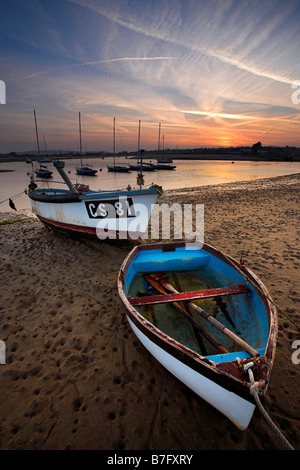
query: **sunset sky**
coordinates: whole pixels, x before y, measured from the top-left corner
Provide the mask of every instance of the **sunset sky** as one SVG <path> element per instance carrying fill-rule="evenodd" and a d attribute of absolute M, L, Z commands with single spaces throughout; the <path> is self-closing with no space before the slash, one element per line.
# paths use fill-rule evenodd
<path fill-rule="evenodd" d="M 260 140 L 263 145 L 300 146 L 300 88 L 300 1 L 286 0 L 158 0 L 2 0 L 0 4 L 1 20 L 0 43 L 0 79 L 6 84 L 6 104 L 0 104 L 0 152 L 36 150 L 33 110 L 36 109 L 41 149 L 45 142 L 48 149 L 79 150 L 78 112 L 81 111 L 83 151 L 112 150 L 113 118 L 116 117 L 116 150 L 136 151 L 138 143 L 138 124 L 141 119 L 141 148 L 157 149 L 159 121 L 165 148 L 187 148 L 217 146 L 248 146 Z M 299 80 L 299 94 L 291 84 Z M 297 99 L 292 102 L 293 93 Z"/>

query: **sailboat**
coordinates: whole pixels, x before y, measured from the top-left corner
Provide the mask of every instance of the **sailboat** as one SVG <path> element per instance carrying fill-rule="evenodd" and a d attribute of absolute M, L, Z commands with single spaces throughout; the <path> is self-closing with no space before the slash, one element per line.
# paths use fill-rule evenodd
<path fill-rule="evenodd" d="M 143 163 L 142 160 L 142 149 L 140 152 L 140 128 L 141 120 L 139 120 L 138 142 L 137 162 L 136 165 L 132 164 L 129 165 L 130 170 L 137 171 L 141 171 L 139 170 L 146 171 L 155 171 L 156 168 L 155 167 L 152 163 Z M 140 153 L 141 151 L 141 155 Z"/>
<path fill-rule="evenodd" d="M 173 159 L 171 158 L 169 158 L 163 155 L 163 156 L 159 156 L 158 154 L 158 157 L 156 159 L 158 163 L 168 163 L 172 164 L 173 163 Z M 162 139 L 163 141 L 163 153 L 164 155 L 164 134 Z"/>
<path fill-rule="evenodd" d="M 41 162 L 39 168 L 36 168 L 35 171 L 36 176 L 43 178 L 47 178 L 47 179 L 52 177 L 53 172 L 49 171 L 46 165 L 42 165 Z"/>
<path fill-rule="evenodd" d="M 35 171 L 36 176 L 43 178 L 47 178 L 48 179 L 52 177 L 53 172 L 49 171 L 46 165 L 42 165 L 40 160 L 39 162 L 40 164 L 39 168 L 36 168 Z M 34 111 L 34 117 L 36 134 L 37 144 L 38 150 L 38 154 L 40 158 L 40 150 L 39 141 L 37 124 L 35 108 Z"/>
<path fill-rule="evenodd" d="M 113 158 L 114 164 L 111 166 L 107 166 L 108 171 L 113 172 L 130 172 L 130 170 L 129 166 L 123 165 L 119 165 L 121 164 L 116 165 L 115 160 L 115 117 L 113 120 Z"/>
<path fill-rule="evenodd" d="M 86 176 L 92 176 L 96 175 L 97 171 L 89 166 L 83 166 L 82 159 L 82 149 L 81 130 L 81 120 L 80 111 L 79 113 L 79 127 L 80 145 L 81 164 L 81 167 L 77 167 L 76 169 L 76 173 L 79 175 Z"/>
<path fill-rule="evenodd" d="M 157 162 L 158 162 L 155 166 L 156 169 L 159 170 L 172 170 L 176 169 L 176 165 L 168 164 L 173 162 L 172 161 L 168 163 L 169 160 L 165 158 L 160 156 L 160 137 L 161 127 L 161 123 L 159 123 L 159 127 L 158 146 L 158 153 Z"/>

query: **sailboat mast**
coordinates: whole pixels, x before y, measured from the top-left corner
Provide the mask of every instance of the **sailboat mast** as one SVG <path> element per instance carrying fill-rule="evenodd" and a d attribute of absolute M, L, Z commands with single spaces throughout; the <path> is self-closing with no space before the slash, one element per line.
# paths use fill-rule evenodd
<path fill-rule="evenodd" d="M 158 155 L 160 152 L 160 137 L 161 127 L 161 123 L 159 123 L 159 128 L 158 143 Z"/>
<path fill-rule="evenodd" d="M 137 163 L 138 165 L 139 158 L 140 142 L 140 130 L 141 120 L 139 120 L 138 135 L 138 141 L 137 156 Z"/>
<path fill-rule="evenodd" d="M 81 163 L 81 167 L 82 165 L 82 146 L 81 131 L 81 116 L 79 111 L 79 131 L 80 143 L 80 147 Z"/>
<path fill-rule="evenodd" d="M 115 168 L 115 118 L 114 116 L 113 123 L 113 152 L 114 166 Z"/>
<path fill-rule="evenodd" d="M 36 117 L 36 113 L 34 108 L 34 115 L 35 125 L 36 135 L 37 143 L 38 151 L 38 155 L 40 155 L 40 149 L 39 144 L 38 131 Z"/>
<path fill-rule="evenodd" d="M 140 128 L 141 120 L 139 120 L 139 124 L 138 135 L 138 151 L 139 153 L 140 143 Z"/>

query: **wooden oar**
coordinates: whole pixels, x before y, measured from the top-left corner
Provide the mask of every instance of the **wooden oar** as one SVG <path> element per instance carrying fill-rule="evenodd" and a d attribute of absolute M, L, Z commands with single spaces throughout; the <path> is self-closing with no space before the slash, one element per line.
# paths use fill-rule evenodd
<path fill-rule="evenodd" d="M 172 302 L 172 305 L 185 316 L 186 319 L 198 330 L 202 333 L 205 338 L 219 350 L 223 354 L 228 352 L 224 346 L 218 341 L 204 328 L 200 324 L 183 308 L 176 302 Z M 167 294 L 165 290 L 161 284 L 151 277 L 147 275 L 143 276 L 157 291 L 163 294 Z"/>
<path fill-rule="evenodd" d="M 224 334 L 230 338 L 244 350 L 248 352 L 252 357 L 260 356 L 259 352 L 254 349 L 250 345 L 240 338 L 234 333 L 217 320 L 211 315 L 206 312 L 200 307 L 190 301 L 188 301 L 189 306 L 192 308 L 211 324 L 219 330 Z M 160 284 L 165 288 L 171 292 L 178 293 L 178 292 L 167 280 L 167 275 L 163 273 L 158 273 L 152 274 L 149 277 L 153 279 Z"/>
<path fill-rule="evenodd" d="M 198 329 L 193 326 L 194 333 L 196 337 L 201 350 L 202 351 L 204 356 L 208 356 L 209 354 L 205 344 L 203 340 L 203 336 L 200 333 Z M 182 291 L 182 287 L 180 281 L 176 275 L 174 273 L 173 277 L 175 285 L 175 288 L 180 291 Z M 189 307 L 187 302 L 182 302 L 182 307 L 186 310 L 188 314 L 192 316 L 192 313 L 190 307 Z"/>

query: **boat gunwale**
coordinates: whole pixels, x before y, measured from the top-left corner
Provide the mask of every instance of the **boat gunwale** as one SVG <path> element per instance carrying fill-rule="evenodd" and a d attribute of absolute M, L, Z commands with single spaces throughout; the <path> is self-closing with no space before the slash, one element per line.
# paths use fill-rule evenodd
<path fill-rule="evenodd" d="M 151 187 L 146 189 L 141 189 L 121 191 L 116 190 L 100 191 L 95 191 L 91 190 L 83 193 L 71 193 L 67 190 L 51 188 L 37 188 L 39 190 L 29 191 L 28 195 L 30 199 L 40 202 L 45 203 L 58 203 L 81 202 L 87 200 L 91 202 L 114 197 L 123 197 L 142 196 L 146 195 L 159 193 L 156 187 Z M 48 192 L 55 192 L 56 190 L 57 194 L 47 194 Z"/>
<path fill-rule="evenodd" d="M 236 393 L 250 402 L 255 403 L 254 398 L 250 395 L 249 390 L 251 384 L 247 375 L 241 371 L 236 360 L 219 363 L 216 363 L 190 349 L 169 336 L 143 317 L 130 303 L 125 293 L 124 288 L 125 277 L 132 261 L 137 255 L 139 251 L 152 250 L 154 249 L 168 251 L 174 250 L 178 247 L 186 247 L 186 241 L 179 242 L 171 242 L 163 244 L 155 244 L 141 245 L 134 247 L 124 260 L 119 272 L 118 281 L 118 288 L 120 297 L 125 307 L 129 317 L 140 331 L 158 346 L 191 368 L 228 390 Z M 249 279 L 252 286 L 263 301 L 269 321 L 268 339 L 265 351 L 265 355 L 254 359 L 249 357 L 245 362 L 254 361 L 253 370 L 255 379 L 261 381 L 264 385 L 260 392 L 264 395 L 267 389 L 275 356 L 277 337 L 277 318 L 276 309 L 269 299 L 270 297 L 267 289 L 257 276 L 248 268 L 244 266 L 241 268 L 238 262 L 233 258 L 220 252 L 208 244 L 199 245 L 199 247 L 228 264 L 233 263 L 235 268 L 239 267 Z"/>

